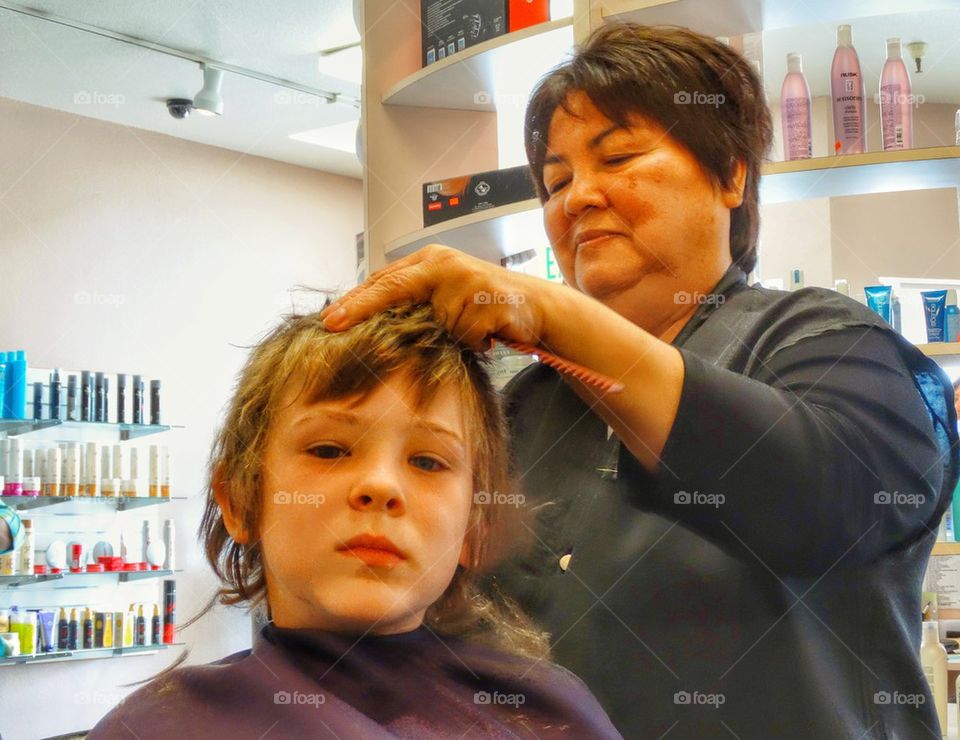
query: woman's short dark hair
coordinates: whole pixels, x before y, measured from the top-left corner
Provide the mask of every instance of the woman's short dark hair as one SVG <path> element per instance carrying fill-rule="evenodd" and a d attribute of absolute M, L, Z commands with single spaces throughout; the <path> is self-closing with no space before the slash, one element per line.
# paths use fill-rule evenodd
<path fill-rule="evenodd" d="M 534 90 L 527 107 L 524 133 L 526 150 L 540 202 L 548 200 L 543 175 L 549 125 L 558 106 L 571 113 L 565 103 L 569 93 L 583 90 L 600 112 L 617 125 L 626 127 L 630 114 L 640 114 L 656 121 L 692 153 L 702 167 L 722 188 L 731 185 L 736 161 L 744 161 L 747 172 L 742 204 L 731 211 L 730 242 L 731 259 L 748 273 L 755 267 L 759 216 L 759 176 L 772 141 L 772 124 L 761 81 L 753 66 L 729 45 L 685 28 L 622 23 L 602 25 L 568 60 L 545 75 Z"/>

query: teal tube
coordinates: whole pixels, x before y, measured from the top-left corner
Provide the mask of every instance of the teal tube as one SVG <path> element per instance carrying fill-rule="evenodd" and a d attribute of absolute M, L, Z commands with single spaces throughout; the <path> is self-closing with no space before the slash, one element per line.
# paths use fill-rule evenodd
<path fill-rule="evenodd" d="M 945 314 L 947 291 L 943 290 L 921 291 L 925 315 L 925 323 L 927 335 L 927 341 L 931 343 L 946 341 L 946 327 Z"/>
<path fill-rule="evenodd" d="M 868 307 L 883 318 L 887 323 L 891 323 L 892 319 L 891 307 L 892 291 L 892 286 L 866 286 L 864 289 Z"/>

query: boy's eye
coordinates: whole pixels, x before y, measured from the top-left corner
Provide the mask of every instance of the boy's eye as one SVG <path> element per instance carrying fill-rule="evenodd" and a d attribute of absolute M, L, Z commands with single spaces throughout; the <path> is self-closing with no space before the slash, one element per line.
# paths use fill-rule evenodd
<path fill-rule="evenodd" d="M 346 451 L 334 445 L 318 445 L 309 449 L 309 453 L 320 459 L 334 459 L 346 455 Z"/>
<path fill-rule="evenodd" d="M 427 472 L 439 472 L 446 469 L 446 465 L 440 461 L 432 457 L 422 455 L 411 457 L 411 463 L 416 467 Z"/>
<path fill-rule="evenodd" d="M 608 165 L 614 165 L 622 163 L 627 161 L 634 156 L 630 154 L 625 154 L 623 155 L 618 155 L 609 157 L 605 160 Z"/>

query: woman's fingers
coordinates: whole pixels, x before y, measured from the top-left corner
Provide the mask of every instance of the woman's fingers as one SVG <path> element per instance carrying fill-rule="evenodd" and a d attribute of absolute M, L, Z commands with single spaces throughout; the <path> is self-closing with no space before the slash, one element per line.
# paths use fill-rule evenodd
<path fill-rule="evenodd" d="M 440 245 L 430 245 L 374 273 L 363 283 L 350 291 L 322 312 L 325 327 L 331 330 L 343 330 L 386 308 L 400 304 L 428 302 L 442 271 L 438 269 L 438 265 L 448 260 L 450 254 L 456 251 Z"/>

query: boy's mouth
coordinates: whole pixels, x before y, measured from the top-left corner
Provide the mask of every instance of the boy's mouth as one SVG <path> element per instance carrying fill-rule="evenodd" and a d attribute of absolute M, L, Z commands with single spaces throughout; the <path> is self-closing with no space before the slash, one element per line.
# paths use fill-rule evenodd
<path fill-rule="evenodd" d="M 407 558 L 403 552 L 388 538 L 379 535 L 363 534 L 350 539 L 341 546 L 337 548 L 338 552 L 357 558 L 366 565 L 380 567 L 393 568 Z"/>

